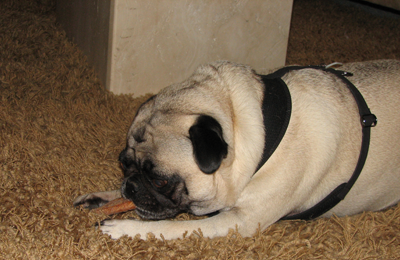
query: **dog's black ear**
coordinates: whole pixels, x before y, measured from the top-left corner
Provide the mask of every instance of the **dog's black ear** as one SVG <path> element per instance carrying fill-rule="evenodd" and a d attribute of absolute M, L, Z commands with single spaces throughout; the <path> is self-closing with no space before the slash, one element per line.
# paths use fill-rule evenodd
<path fill-rule="evenodd" d="M 212 117 L 204 115 L 199 116 L 196 122 L 189 130 L 190 139 L 192 143 L 195 160 L 199 167 L 202 172 L 209 174 L 213 173 L 219 168 L 222 161 L 227 155 L 227 149 L 228 145 L 224 140 L 221 125 Z"/>

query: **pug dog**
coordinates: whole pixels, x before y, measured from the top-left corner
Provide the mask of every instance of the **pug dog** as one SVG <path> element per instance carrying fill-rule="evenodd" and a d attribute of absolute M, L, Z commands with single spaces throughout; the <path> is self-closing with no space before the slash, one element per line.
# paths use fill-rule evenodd
<path fill-rule="evenodd" d="M 363 149 L 363 127 L 360 121 L 359 107 L 352 91 L 343 79 L 330 71 L 313 67 L 291 70 L 284 73 L 278 81 L 285 84 L 290 95 L 290 104 L 283 107 L 284 113 L 265 115 L 283 102 L 277 102 L 273 96 L 264 102 L 271 89 L 263 78 L 248 66 L 225 61 L 219 61 L 201 66 L 185 81 L 167 87 L 145 102 L 139 109 L 127 134 L 126 147 L 118 157 L 125 176 L 120 190 L 92 193 L 78 197 L 74 202 L 75 206 L 82 205 L 87 208 L 94 208 L 121 196 L 131 200 L 137 205 L 136 212 L 140 217 L 148 220 L 105 220 L 98 228 L 115 239 L 125 235 L 134 237 L 139 233 L 144 240 L 149 232 L 167 239 L 179 238 L 185 233 L 200 229 L 203 235 L 210 238 L 227 235 L 229 229 L 236 229 L 242 236 L 252 236 L 259 228 L 264 229 L 284 217 L 304 212 L 318 204 L 340 185 L 347 182 L 353 175 Z M 400 195 L 400 60 L 381 60 L 345 64 L 336 69 L 353 74 L 348 79 L 358 90 L 379 122 L 371 131 L 368 155 L 357 180 L 342 200 L 322 213 L 322 217 L 351 215 L 366 211 L 378 211 L 398 203 Z M 287 117 L 290 109 L 290 117 L 272 154 L 264 161 L 267 139 L 276 135 L 269 131 L 283 117 Z M 173 217 L 182 212 L 210 216 L 201 220 L 171 221 Z"/>

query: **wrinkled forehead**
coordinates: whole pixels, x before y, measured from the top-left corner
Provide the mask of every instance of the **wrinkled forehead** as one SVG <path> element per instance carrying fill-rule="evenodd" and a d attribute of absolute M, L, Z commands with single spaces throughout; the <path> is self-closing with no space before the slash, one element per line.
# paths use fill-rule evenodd
<path fill-rule="evenodd" d="M 129 130 L 127 138 L 128 144 L 131 147 L 135 146 L 141 143 L 146 143 L 147 146 L 155 142 L 161 145 L 161 143 L 166 143 L 170 140 L 184 138 L 188 138 L 189 134 L 189 129 L 193 124 L 197 116 L 195 115 L 189 115 L 176 111 L 170 111 L 158 110 L 153 107 L 150 109 L 146 108 L 140 111 L 134 120 L 132 125 Z"/>

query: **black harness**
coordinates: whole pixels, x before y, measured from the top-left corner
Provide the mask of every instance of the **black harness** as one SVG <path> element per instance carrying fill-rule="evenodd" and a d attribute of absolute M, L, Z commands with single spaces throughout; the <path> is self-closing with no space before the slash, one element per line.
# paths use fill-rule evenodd
<path fill-rule="evenodd" d="M 312 207 L 300 213 L 283 217 L 282 220 L 297 219 L 309 220 L 320 216 L 327 212 L 343 200 L 354 184 L 361 172 L 366 160 L 370 141 L 370 127 L 374 127 L 377 123 L 377 118 L 370 111 L 362 95 L 358 90 L 345 76 L 352 76 L 352 74 L 347 72 L 337 70 L 323 66 L 288 66 L 268 75 L 260 75 L 265 87 L 262 105 L 263 119 L 265 130 L 265 139 L 263 155 L 257 167 L 256 172 L 260 169 L 277 148 L 285 133 L 289 123 L 291 114 L 291 100 L 290 93 L 287 86 L 281 78 L 283 76 L 290 71 L 310 68 L 322 70 L 333 74 L 342 80 L 347 86 L 351 92 L 358 106 L 362 128 L 362 143 L 359 158 L 354 172 L 349 181 L 340 185 L 321 201 Z"/>

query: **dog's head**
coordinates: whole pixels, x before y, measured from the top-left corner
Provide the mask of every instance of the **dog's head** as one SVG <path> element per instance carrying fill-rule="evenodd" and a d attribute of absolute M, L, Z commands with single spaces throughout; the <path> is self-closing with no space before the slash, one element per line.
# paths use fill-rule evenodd
<path fill-rule="evenodd" d="M 125 177 L 122 187 L 122 195 L 135 203 L 137 207 L 136 211 L 141 217 L 149 219 L 162 219 L 172 217 L 183 211 L 188 211 L 197 214 L 208 214 L 229 206 L 235 198 L 237 191 L 234 187 L 240 187 L 231 171 L 235 156 L 234 143 L 234 118 L 229 90 L 220 75 L 220 69 L 213 66 L 207 66 L 199 69 L 186 81 L 166 88 L 143 104 L 139 109 L 128 132 L 126 148 L 122 151 L 119 158 Z"/>

